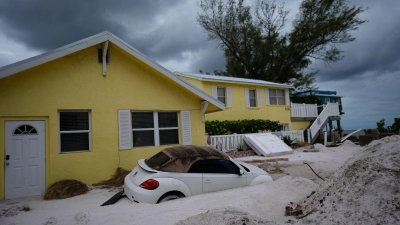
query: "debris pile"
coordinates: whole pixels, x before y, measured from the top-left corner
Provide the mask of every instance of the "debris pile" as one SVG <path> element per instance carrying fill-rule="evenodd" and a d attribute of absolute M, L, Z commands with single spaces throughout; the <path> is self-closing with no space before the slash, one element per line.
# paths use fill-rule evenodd
<path fill-rule="evenodd" d="M 400 136 L 395 135 L 374 141 L 364 148 L 362 148 L 332 175 L 331 179 L 325 183 L 320 185 L 319 189 L 315 193 L 299 202 L 306 216 L 296 222 L 296 224 L 400 224 Z"/>
<path fill-rule="evenodd" d="M 292 201 L 291 204 L 286 206 L 285 209 L 285 216 L 302 216 L 303 214 L 303 213 L 302 209 L 300 205 L 296 205 L 294 208 Z"/>
<path fill-rule="evenodd" d="M 236 225 L 277 225 L 277 223 L 267 219 L 258 217 L 245 212 L 232 209 L 220 209 L 222 210 L 210 211 L 210 210 L 204 213 L 199 214 L 188 218 L 184 220 L 179 221 L 176 225 L 207 225 L 211 224 Z"/>

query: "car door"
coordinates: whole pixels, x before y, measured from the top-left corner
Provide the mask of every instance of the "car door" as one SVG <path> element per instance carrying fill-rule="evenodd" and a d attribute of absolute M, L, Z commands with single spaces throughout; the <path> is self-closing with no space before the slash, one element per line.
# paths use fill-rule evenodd
<path fill-rule="evenodd" d="M 204 160 L 200 160 L 194 163 L 189 171 L 190 172 L 202 172 L 203 176 L 202 183 L 203 181 L 202 189 L 204 194 L 205 193 L 217 191 L 234 188 L 246 186 L 246 175 L 240 175 L 240 170 L 235 164 L 228 160 L 218 159 L 206 159 Z"/>

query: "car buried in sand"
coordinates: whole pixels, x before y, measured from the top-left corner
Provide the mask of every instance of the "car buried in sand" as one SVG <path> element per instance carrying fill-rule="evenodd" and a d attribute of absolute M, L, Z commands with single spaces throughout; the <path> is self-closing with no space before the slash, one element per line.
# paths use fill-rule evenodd
<path fill-rule="evenodd" d="M 209 147 L 188 145 L 189 146 L 177 146 L 166 148 L 149 158 L 139 160 L 137 166 L 125 177 L 124 184 L 124 194 L 131 200 L 135 202 L 157 203 L 204 193 L 212 192 L 262 183 L 272 181 L 271 176 L 263 170 L 255 166 L 235 161 L 223 152 Z"/>

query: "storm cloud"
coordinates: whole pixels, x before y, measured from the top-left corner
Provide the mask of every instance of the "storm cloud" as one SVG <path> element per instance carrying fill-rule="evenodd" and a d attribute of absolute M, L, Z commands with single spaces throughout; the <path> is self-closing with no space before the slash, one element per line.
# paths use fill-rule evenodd
<path fill-rule="evenodd" d="M 172 71 L 192 72 L 222 70 L 226 67 L 223 53 L 214 41 L 207 41 L 207 35 L 195 20 L 200 10 L 196 1 L 178 0 L 158 0 L 80 1 L 15 0 L 11 1 L 0 0 L 0 67 L 68 44 L 99 33 L 108 30 L 142 52 L 150 58 Z M 400 83 L 400 53 L 399 49 L 400 35 L 400 1 L 396 0 L 377 1 L 373 0 L 349 0 L 351 5 L 361 5 L 368 9 L 359 16 L 368 21 L 357 30 L 351 32 L 357 41 L 340 46 L 344 53 L 344 58 L 338 62 L 327 65 L 318 61 L 313 63 L 309 70 L 318 70 L 317 83 L 321 90 L 335 90 L 342 96 L 345 113 L 342 124 L 345 129 L 368 128 L 376 127 L 376 122 L 382 118 L 386 118 L 386 125 L 392 125 L 394 117 L 400 117 L 400 94 L 397 94 Z M 289 20 L 284 30 L 290 30 L 290 19 L 295 18 L 300 0 L 287 0 L 285 6 L 290 9 Z M 277 0 L 278 5 L 285 1 Z M 245 1 L 253 5 L 253 1 Z"/>

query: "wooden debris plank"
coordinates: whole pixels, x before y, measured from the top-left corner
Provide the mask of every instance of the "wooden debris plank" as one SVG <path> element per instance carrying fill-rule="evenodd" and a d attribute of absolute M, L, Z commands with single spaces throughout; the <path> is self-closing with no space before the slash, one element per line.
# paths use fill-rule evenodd
<path fill-rule="evenodd" d="M 249 163 L 256 163 L 269 162 L 284 161 L 288 161 L 288 158 L 274 158 L 272 159 L 253 160 L 248 160 L 242 162 Z"/>

